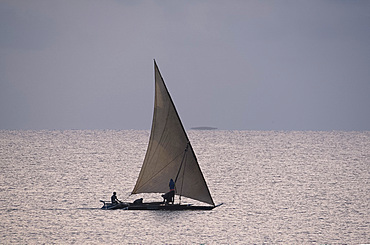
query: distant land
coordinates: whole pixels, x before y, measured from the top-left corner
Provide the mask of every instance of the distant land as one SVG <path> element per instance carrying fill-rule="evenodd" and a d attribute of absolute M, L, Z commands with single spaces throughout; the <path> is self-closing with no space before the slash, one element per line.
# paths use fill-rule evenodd
<path fill-rule="evenodd" d="M 197 130 L 215 130 L 218 128 L 210 127 L 193 127 L 190 129 Z"/>

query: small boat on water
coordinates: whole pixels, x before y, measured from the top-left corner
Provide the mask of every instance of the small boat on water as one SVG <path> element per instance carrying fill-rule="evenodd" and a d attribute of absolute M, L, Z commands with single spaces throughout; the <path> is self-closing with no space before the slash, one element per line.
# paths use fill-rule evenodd
<path fill-rule="evenodd" d="M 122 202 L 114 203 L 106 201 L 100 201 L 104 203 L 103 209 L 149 210 L 210 210 L 222 204 L 215 205 L 201 170 L 195 154 L 176 109 L 155 61 L 154 60 L 155 84 L 155 96 L 154 109 L 151 132 L 148 147 L 142 167 L 135 186 L 131 194 L 148 193 L 167 193 L 163 195 L 163 202 L 149 202 L 145 203 L 142 198 L 138 199 L 132 203 L 128 202 Z M 182 196 L 202 202 L 208 205 L 203 205 L 181 204 L 181 198 Z M 174 203 L 172 195 L 172 202 L 167 200 L 167 196 L 171 192 L 179 197 L 179 203 Z M 169 190 L 169 180 L 174 180 L 175 185 L 174 189 Z"/>

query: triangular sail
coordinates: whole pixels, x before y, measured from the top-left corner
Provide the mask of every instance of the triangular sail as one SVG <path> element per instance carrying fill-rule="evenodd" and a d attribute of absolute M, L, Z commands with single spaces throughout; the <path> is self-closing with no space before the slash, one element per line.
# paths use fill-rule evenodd
<path fill-rule="evenodd" d="M 164 193 L 169 191 L 169 179 L 176 180 L 176 194 L 184 196 L 210 204 L 215 206 L 211 196 L 191 145 L 163 79 L 154 60 L 155 72 L 155 101 L 154 110 L 151 133 L 147 151 L 140 173 L 132 194 L 143 193 Z"/>

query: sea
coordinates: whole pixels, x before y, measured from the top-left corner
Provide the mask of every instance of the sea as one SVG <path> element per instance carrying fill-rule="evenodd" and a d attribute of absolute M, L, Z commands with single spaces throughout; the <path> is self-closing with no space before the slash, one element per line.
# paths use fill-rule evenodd
<path fill-rule="evenodd" d="M 215 203 L 222 205 L 210 211 L 149 211 L 103 210 L 101 200 L 109 200 L 114 190 L 120 200 L 130 201 L 143 197 L 144 201 L 161 200 L 160 194 L 146 194 L 130 195 L 140 171 L 149 139 L 150 130 L 113 130 L 17 131 L 1 130 L 0 135 L 0 244 L 370 244 L 370 132 L 320 131 L 238 131 L 216 130 L 188 130 L 188 135 Z M 182 199 L 183 203 L 194 203 L 189 199 Z"/>

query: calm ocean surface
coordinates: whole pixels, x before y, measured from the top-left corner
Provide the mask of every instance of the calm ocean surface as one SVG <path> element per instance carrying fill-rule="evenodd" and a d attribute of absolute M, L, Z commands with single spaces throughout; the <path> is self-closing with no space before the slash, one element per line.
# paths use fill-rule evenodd
<path fill-rule="evenodd" d="M 120 200 L 130 201 L 142 197 L 146 200 L 161 200 L 160 195 L 129 195 L 134 186 L 144 158 L 149 137 L 149 131 L 124 130 L 120 131 L 0 131 L 0 244 L 7 244 L 219 244 L 351 244 L 370 243 L 370 132 L 307 132 L 245 131 L 188 131 L 189 136 L 215 203 L 225 204 L 211 211 L 145 211 L 101 210 L 100 199 L 107 201 L 115 190 Z"/>

